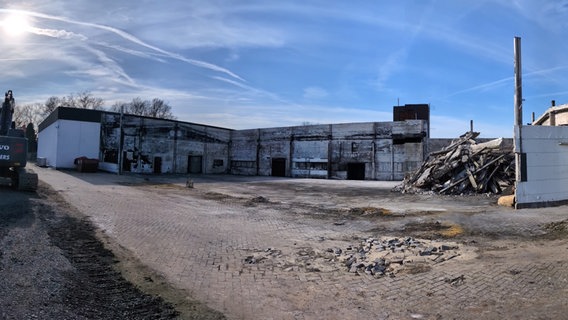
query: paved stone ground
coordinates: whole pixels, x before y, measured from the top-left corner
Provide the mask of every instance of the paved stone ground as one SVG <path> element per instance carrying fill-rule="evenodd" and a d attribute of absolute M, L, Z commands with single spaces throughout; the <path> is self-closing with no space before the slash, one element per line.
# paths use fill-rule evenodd
<path fill-rule="evenodd" d="M 260 177 L 194 176 L 195 189 L 185 188 L 185 177 L 119 176 L 103 173 L 91 174 L 36 168 L 40 178 L 62 194 L 67 201 L 86 215 L 116 243 L 131 251 L 143 263 L 165 276 L 174 286 L 187 290 L 193 297 L 222 312 L 231 319 L 568 319 L 568 243 L 565 236 L 548 237 L 542 224 L 567 220 L 566 207 L 547 209 L 515 210 L 493 206 L 494 199 L 481 197 L 443 197 L 428 195 L 401 195 L 388 192 L 395 184 L 390 182 L 315 180 Z M 345 248 L 368 237 L 420 235 L 438 236 L 431 230 L 415 230 L 417 226 L 437 223 L 459 226 L 460 235 L 451 241 L 458 241 L 462 249 L 473 253 L 430 266 L 427 270 L 395 274 L 377 279 L 364 273 L 349 273 L 342 264 L 325 260 L 320 253 L 331 247 Z M 345 214 L 349 208 L 372 207 L 388 209 L 388 215 L 377 217 L 355 217 Z M 255 263 L 246 262 L 250 256 L 263 258 Z M 314 270 L 309 264 L 317 265 L 318 260 L 325 261 Z"/>

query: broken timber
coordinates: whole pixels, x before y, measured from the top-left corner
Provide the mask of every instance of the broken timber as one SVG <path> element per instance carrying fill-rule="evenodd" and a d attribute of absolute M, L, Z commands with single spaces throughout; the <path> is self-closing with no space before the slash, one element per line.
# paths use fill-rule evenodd
<path fill-rule="evenodd" d="M 511 150 L 504 150 L 502 138 L 477 144 L 475 140 L 479 134 L 478 132 L 468 132 L 454 140 L 451 144 L 440 151 L 432 152 L 420 168 L 406 177 L 400 186 L 396 187 L 395 191 L 408 192 L 415 192 L 432 191 L 437 193 L 446 194 L 490 193 L 501 194 L 506 189 L 514 185 L 515 171 L 514 155 Z"/>

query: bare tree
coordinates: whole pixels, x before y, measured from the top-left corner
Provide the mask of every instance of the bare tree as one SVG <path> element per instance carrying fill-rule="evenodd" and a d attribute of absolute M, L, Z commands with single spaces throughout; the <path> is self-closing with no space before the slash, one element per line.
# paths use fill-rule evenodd
<path fill-rule="evenodd" d="M 42 119 L 42 114 L 45 107 L 42 103 L 36 103 L 34 104 L 29 104 L 21 106 L 18 106 L 14 109 L 13 120 L 18 128 L 22 128 L 26 126 L 30 123 L 37 127 L 37 126 Z"/>
<path fill-rule="evenodd" d="M 58 107 L 62 105 L 62 99 L 53 95 L 46 100 L 40 113 L 42 117 L 46 117 L 50 114 Z"/>
<path fill-rule="evenodd" d="M 147 100 L 143 101 L 141 98 L 137 97 L 132 100 L 128 107 L 129 108 L 127 113 L 134 114 L 134 115 L 147 116 L 147 110 L 149 109 L 148 102 Z"/>
<path fill-rule="evenodd" d="M 123 108 L 124 113 L 142 116 L 152 117 L 166 119 L 176 119 L 176 118 L 171 111 L 171 107 L 161 99 L 156 98 L 151 101 L 143 100 L 138 96 L 128 103 L 120 102 L 115 103 L 110 109 L 111 111 L 118 112 Z"/>
<path fill-rule="evenodd" d="M 74 107 L 84 109 L 103 110 L 103 104 L 104 102 L 102 98 L 98 98 L 93 96 L 90 92 L 86 91 L 80 93 L 75 97 L 71 95 L 69 100 L 73 101 Z"/>
<path fill-rule="evenodd" d="M 53 96 L 48 98 L 45 103 L 43 108 L 42 113 L 45 116 L 49 115 L 52 112 L 58 107 L 65 107 L 85 109 L 104 110 L 103 103 L 104 105 L 104 100 L 102 98 L 94 97 L 88 90 L 83 92 L 76 94 L 78 95 L 71 94 L 65 97 L 61 97 Z"/>
<path fill-rule="evenodd" d="M 109 109 L 109 111 L 116 112 L 118 113 L 121 112 L 121 108 L 123 108 L 125 112 L 128 108 L 128 103 L 122 102 L 115 102 Z"/>
<path fill-rule="evenodd" d="M 176 119 L 171 110 L 171 106 L 166 103 L 162 100 L 157 98 L 154 98 L 151 103 L 150 105 L 149 116 L 155 117 L 157 118 L 172 119 Z"/>

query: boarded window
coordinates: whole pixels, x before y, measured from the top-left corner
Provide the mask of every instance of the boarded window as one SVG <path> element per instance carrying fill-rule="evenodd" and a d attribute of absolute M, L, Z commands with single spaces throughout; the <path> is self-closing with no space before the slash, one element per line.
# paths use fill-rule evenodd
<path fill-rule="evenodd" d="M 351 147 L 351 152 L 356 153 L 354 152 L 358 152 L 359 146 L 360 145 L 356 142 L 352 142 Z"/>
<path fill-rule="evenodd" d="M 234 168 L 254 168 L 255 166 L 255 161 L 245 161 L 233 160 L 235 161 L 231 161 L 231 167 Z"/>
<path fill-rule="evenodd" d="M 294 163 L 294 167 L 295 169 L 304 170 L 327 170 L 327 162 L 296 162 Z"/>

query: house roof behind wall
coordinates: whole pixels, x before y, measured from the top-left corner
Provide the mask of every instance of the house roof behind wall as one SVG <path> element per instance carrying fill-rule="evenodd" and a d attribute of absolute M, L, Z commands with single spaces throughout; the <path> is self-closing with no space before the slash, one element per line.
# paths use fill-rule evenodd
<path fill-rule="evenodd" d="M 546 122 L 549 121 L 550 115 L 551 113 L 560 114 L 568 113 L 568 104 L 561 104 L 563 105 L 553 106 L 549 107 L 541 116 L 532 123 L 532 125 L 542 125 Z M 567 125 L 561 121 L 559 122 L 561 123 L 556 123 L 556 125 Z"/>

